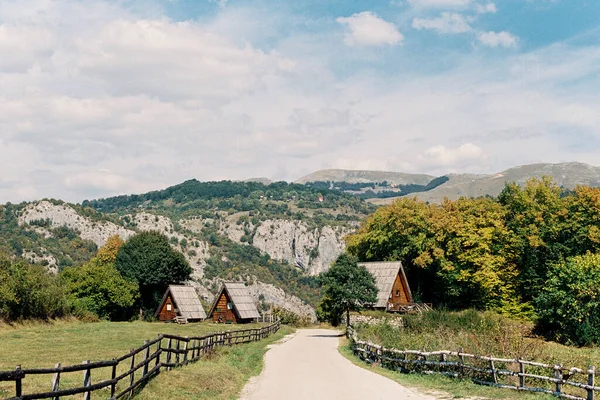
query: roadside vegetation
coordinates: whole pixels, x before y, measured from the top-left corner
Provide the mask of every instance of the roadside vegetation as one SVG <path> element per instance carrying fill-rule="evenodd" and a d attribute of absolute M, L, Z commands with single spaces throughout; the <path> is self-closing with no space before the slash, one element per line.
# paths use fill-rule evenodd
<path fill-rule="evenodd" d="M 259 375 L 262 370 L 264 357 L 267 350 L 267 346 L 280 340 L 286 335 L 291 333 L 295 330 L 285 325 L 278 332 L 270 337 L 261 341 L 230 347 L 220 347 L 207 359 L 160 375 L 143 389 L 136 398 L 144 400 L 164 399 L 183 400 L 191 399 L 204 400 L 237 400 L 242 389 L 251 377 Z"/>
<path fill-rule="evenodd" d="M 340 342 L 339 350 L 342 355 L 358 366 L 369 369 L 371 371 L 387 377 L 406 387 L 413 388 L 421 393 L 431 395 L 438 399 L 454 399 L 458 398 L 473 399 L 501 399 L 530 400 L 539 399 L 545 400 L 555 399 L 551 395 L 527 393 L 507 390 L 503 390 L 475 384 L 467 380 L 460 380 L 438 375 L 406 374 L 396 371 L 389 370 L 376 365 L 367 365 L 357 356 L 353 352 L 349 340 L 343 338 Z"/>
<path fill-rule="evenodd" d="M 436 310 L 420 314 L 400 316 L 403 326 L 399 327 L 386 321 L 380 324 L 358 324 L 355 328 L 361 340 L 369 341 L 390 348 L 431 351 L 440 350 L 456 351 L 461 347 L 465 353 L 530 360 L 545 363 L 584 368 L 597 364 L 600 357 L 600 347 L 595 346 L 581 347 L 568 346 L 546 340 L 534 334 L 534 323 L 526 320 L 518 320 L 490 311 L 483 312 L 474 310 L 468 310 L 456 312 L 441 310 Z M 373 312 L 372 317 L 382 316 Z"/>

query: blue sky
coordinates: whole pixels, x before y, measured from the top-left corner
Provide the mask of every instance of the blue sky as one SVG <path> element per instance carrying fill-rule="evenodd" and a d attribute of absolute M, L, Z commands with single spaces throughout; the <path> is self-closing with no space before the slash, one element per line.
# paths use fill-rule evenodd
<path fill-rule="evenodd" d="M 194 177 L 201 180 L 238 179 L 260 176 L 291 181 L 317 169 L 330 168 L 391 170 L 439 175 L 451 172 L 490 173 L 525 163 L 577 161 L 600 164 L 600 2 L 584 0 L 477 0 L 308 1 L 167 0 L 139 1 L 111 0 L 3 0 L 0 12 L 0 202 L 55 197 L 72 201 L 162 188 Z"/>

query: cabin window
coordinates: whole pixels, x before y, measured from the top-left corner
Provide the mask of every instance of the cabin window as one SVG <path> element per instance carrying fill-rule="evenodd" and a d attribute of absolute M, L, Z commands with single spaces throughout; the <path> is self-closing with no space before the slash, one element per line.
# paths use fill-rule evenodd
<path fill-rule="evenodd" d="M 399 296 L 400 295 L 399 290 L 396 290 L 395 293 L 396 296 Z"/>
<path fill-rule="evenodd" d="M 232 309 L 232 302 L 228 302 L 227 305 L 227 309 L 230 310 Z"/>
<path fill-rule="evenodd" d="M 171 304 L 167 304 L 166 306 L 166 310 L 168 311 L 172 311 L 172 306 Z"/>

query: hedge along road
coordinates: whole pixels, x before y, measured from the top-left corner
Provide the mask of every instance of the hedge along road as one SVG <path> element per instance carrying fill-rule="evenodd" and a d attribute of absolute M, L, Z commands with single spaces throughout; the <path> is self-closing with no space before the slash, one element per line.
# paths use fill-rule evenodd
<path fill-rule="evenodd" d="M 273 347 L 265 356 L 265 367 L 260 375 L 249 382 L 244 389 L 241 396 L 241 400 L 317 400 L 322 399 L 333 400 L 338 399 L 342 400 L 385 399 L 430 400 L 435 399 L 406 388 L 387 378 L 352 364 L 338 352 L 339 337 L 337 332 L 329 330 L 308 329 L 298 331 L 292 338 Z"/>

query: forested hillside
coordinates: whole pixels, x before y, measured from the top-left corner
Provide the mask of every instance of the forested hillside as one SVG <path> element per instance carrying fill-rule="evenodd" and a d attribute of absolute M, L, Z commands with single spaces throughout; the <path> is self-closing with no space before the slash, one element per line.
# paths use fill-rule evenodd
<path fill-rule="evenodd" d="M 200 292 L 208 296 L 217 289 L 220 280 L 241 279 L 257 286 L 262 301 L 287 305 L 292 308 L 303 307 L 298 299 L 316 306 L 320 293 L 314 276 L 327 267 L 344 249 L 343 237 L 375 208 L 353 196 L 336 191 L 280 182 L 267 185 L 256 182 L 200 182 L 192 180 L 163 190 L 142 194 L 87 201 L 77 206 L 52 199 L 16 205 L 8 204 L 0 207 L 0 252 L 22 259 L 24 263 L 38 264 L 56 272 L 68 267 L 85 266 L 111 235 L 120 235 L 124 241 L 139 231 L 156 230 L 167 236 L 172 247 L 183 254 L 193 270 L 192 277 Z"/>

